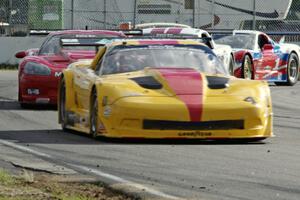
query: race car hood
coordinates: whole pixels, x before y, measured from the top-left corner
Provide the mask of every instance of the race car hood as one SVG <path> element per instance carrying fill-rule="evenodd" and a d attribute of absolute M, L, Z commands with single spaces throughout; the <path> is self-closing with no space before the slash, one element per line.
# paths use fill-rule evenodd
<path fill-rule="evenodd" d="M 203 93 L 202 87 L 203 83 L 201 73 L 193 69 L 179 68 L 158 68 L 154 69 L 155 68 L 151 69 L 150 74 L 152 71 L 154 77 L 159 80 L 159 81 L 169 92 L 173 92 L 177 95 L 202 95 Z"/>
<path fill-rule="evenodd" d="M 243 79 L 238 79 L 234 77 L 229 77 L 218 75 L 209 75 L 190 68 L 148 68 L 137 72 L 125 73 L 114 75 L 110 75 L 100 81 L 101 86 L 107 88 L 101 91 L 109 91 L 110 103 L 112 103 L 119 98 L 136 96 L 137 97 L 141 96 L 161 97 L 166 96 L 170 97 L 172 96 L 180 99 L 184 101 L 193 99 L 192 96 L 199 96 L 201 99 L 209 97 L 221 96 L 223 97 L 227 95 L 236 96 L 243 98 L 250 96 L 257 96 L 257 89 L 256 85 L 266 85 L 260 81 L 251 81 Z"/>
<path fill-rule="evenodd" d="M 97 93 L 101 95 L 99 97 L 101 100 L 98 105 L 107 106 L 116 110 L 123 106 L 129 106 L 133 104 L 137 106 L 151 106 L 158 101 L 164 102 L 166 107 L 170 101 L 170 106 L 174 106 L 175 102 L 185 106 L 189 114 L 189 119 L 195 122 L 202 118 L 202 113 L 205 112 L 204 105 L 210 104 L 211 107 L 216 106 L 222 107 L 223 104 L 234 106 L 238 102 L 247 105 L 255 106 L 259 107 L 267 105 L 270 101 L 267 82 L 239 79 L 217 75 L 209 75 L 193 69 L 184 68 L 149 68 L 138 72 L 124 73 L 117 75 L 109 75 L 106 81 L 100 78 L 100 82 L 97 86 Z M 138 102 L 142 102 L 140 105 Z"/>

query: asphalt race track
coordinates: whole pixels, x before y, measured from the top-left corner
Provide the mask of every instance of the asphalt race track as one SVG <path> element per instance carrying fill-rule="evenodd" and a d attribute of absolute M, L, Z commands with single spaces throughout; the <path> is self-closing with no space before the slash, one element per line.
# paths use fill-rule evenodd
<path fill-rule="evenodd" d="M 283 87 L 271 86 L 274 114 L 274 132 L 276 136 L 261 143 L 245 144 L 201 142 L 183 142 L 167 141 L 163 142 L 151 141 L 120 141 L 99 139 L 95 140 L 81 134 L 63 132 L 57 122 L 57 114 L 54 108 L 21 109 L 17 102 L 17 71 L 0 71 L 0 168 L 2 163 L 1 159 L 10 155 L 12 151 L 28 154 L 75 170 L 79 173 L 86 174 L 115 185 L 123 186 L 134 185 L 138 188 L 145 187 L 144 192 L 149 193 L 159 199 L 172 199 L 181 198 L 185 199 L 226 200 L 238 199 L 243 200 L 275 200 L 279 199 L 294 200 L 300 200 L 300 83 L 292 87 Z"/>

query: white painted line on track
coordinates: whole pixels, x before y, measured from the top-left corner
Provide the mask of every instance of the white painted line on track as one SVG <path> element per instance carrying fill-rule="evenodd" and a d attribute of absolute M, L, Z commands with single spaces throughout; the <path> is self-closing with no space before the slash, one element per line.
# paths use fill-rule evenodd
<path fill-rule="evenodd" d="M 87 167 L 80 165 L 76 165 L 65 163 L 76 168 L 80 169 L 89 173 L 92 173 L 98 176 L 103 177 L 116 182 L 123 184 L 127 184 L 134 188 L 139 189 L 137 190 L 142 190 L 146 193 L 160 197 L 160 198 L 177 200 L 181 199 L 181 198 L 171 195 L 166 194 L 160 191 L 150 188 L 147 187 L 141 184 L 135 183 L 117 176 L 110 174 L 97 170 L 91 169 Z M 0 144 L 2 144 L 13 148 L 19 150 L 30 153 L 34 155 L 46 158 L 53 158 L 51 155 L 40 152 L 27 147 L 22 146 L 5 140 L 0 139 Z"/>
<path fill-rule="evenodd" d="M 122 184 L 130 185 L 130 186 L 142 191 L 142 190 L 147 193 L 160 197 L 160 198 L 169 199 L 179 200 L 180 198 L 175 196 L 166 194 L 160 191 L 150 188 L 147 187 L 143 185 L 132 182 L 114 175 L 109 174 L 101 171 L 89 168 L 85 166 L 77 165 L 71 165 L 73 166 L 87 172 L 92 173 L 99 176 L 112 180 L 118 182 Z"/>
<path fill-rule="evenodd" d="M 6 141 L 1 139 L 0 140 L 0 144 L 2 144 L 13 148 L 19 150 L 30 153 L 34 155 L 35 155 L 47 158 L 51 158 L 51 156 L 47 154 L 42 153 L 31 149 L 30 148 L 15 144 L 16 143 Z"/>

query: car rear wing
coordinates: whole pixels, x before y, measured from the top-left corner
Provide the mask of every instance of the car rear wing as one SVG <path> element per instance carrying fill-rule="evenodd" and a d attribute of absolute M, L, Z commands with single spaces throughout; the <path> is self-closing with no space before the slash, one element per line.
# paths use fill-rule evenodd
<path fill-rule="evenodd" d="M 123 33 L 124 34 L 129 37 L 134 36 L 143 36 L 143 31 L 140 29 L 132 29 L 130 30 L 121 30 Z"/>
<path fill-rule="evenodd" d="M 29 31 L 29 35 L 36 36 L 45 36 L 53 32 L 68 30 L 72 30 L 70 29 L 47 29 L 33 29 Z M 133 29 L 129 30 L 117 29 L 104 29 L 110 31 L 122 32 L 124 35 L 129 36 L 133 36 L 142 35 L 143 33 L 141 29 Z M 84 29 L 87 30 L 89 29 Z"/>
<path fill-rule="evenodd" d="M 68 29 L 30 29 L 29 31 L 29 35 L 32 36 L 46 36 L 53 32 L 61 31 L 66 30 Z"/>
<path fill-rule="evenodd" d="M 149 39 L 172 39 L 185 40 L 185 39 L 198 41 L 207 45 L 209 48 L 214 49 L 214 45 L 211 37 L 205 37 L 199 38 L 198 36 L 194 35 L 175 34 L 174 34 L 146 34 L 136 38 Z"/>
<path fill-rule="evenodd" d="M 30 30 L 29 33 L 30 36 L 45 36 L 51 33 L 51 32 L 58 31 L 56 30 L 44 30 L 39 29 L 35 30 Z"/>
<path fill-rule="evenodd" d="M 107 44 L 112 42 L 115 38 L 109 37 L 111 38 L 101 38 L 81 37 L 79 38 L 62 38 L 60 39 L 60 43 L 61 47 L 74 46 L 79 46 L 77 47 L 83 46 L 87 47 L 88 46 L 93 46 L 96 48 L 96 52 L 98 51 L 100 46 L 104 46 Z"/>

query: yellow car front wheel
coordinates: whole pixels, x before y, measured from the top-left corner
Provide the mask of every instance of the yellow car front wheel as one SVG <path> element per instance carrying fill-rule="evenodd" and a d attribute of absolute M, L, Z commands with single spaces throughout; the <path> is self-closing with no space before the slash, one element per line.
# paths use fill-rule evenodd
<path fill-rule="evenodd" d="M 95 92 L 93 92 L 91 100 L 90 117 L 90 133 L 93 138 L 97 137 L 98 133 L 98 102 L 97 93 Z"/>
<path fill-rule="evenodd" d="M 61 126 L 64 131 L 67 130 L 66 125 L 66 110 L 65 106 L 66 102 L 66 93 L 65 82 L 63 78 L 60 85 L 59 103 L 59 115 Z"/>

